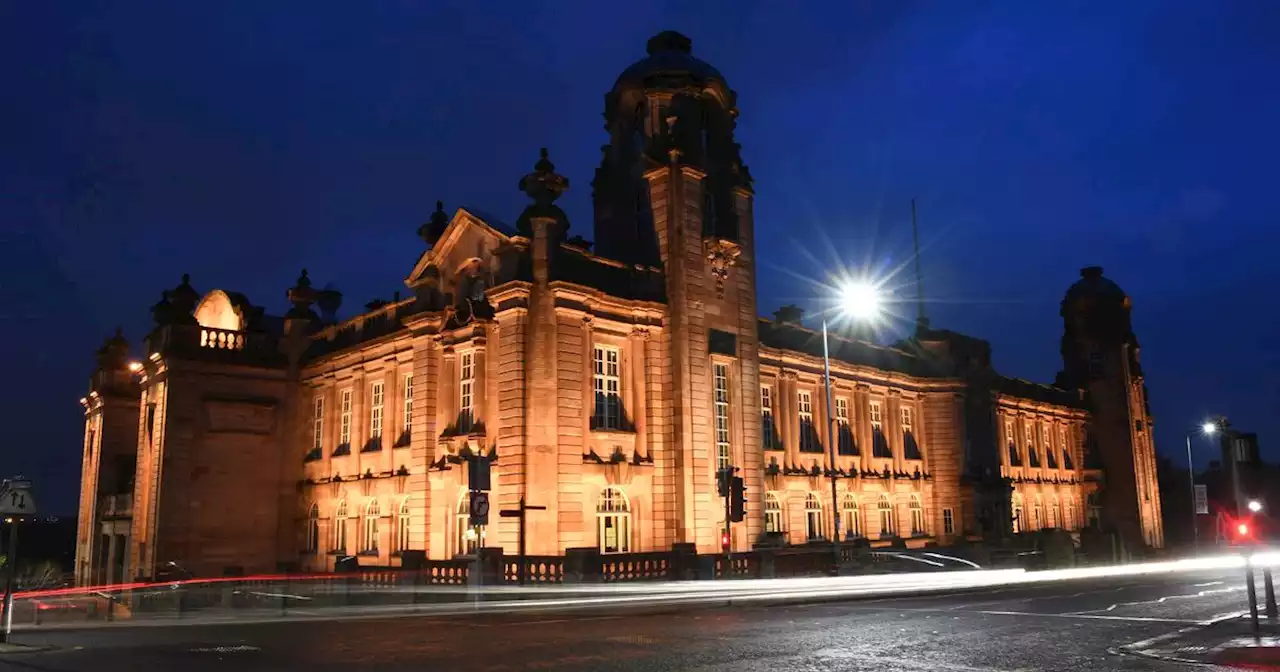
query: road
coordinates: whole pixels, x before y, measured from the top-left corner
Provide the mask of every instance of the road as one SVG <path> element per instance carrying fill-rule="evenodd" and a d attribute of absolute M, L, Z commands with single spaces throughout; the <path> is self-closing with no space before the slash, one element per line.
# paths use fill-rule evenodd
<path fill-rule="evenodd" d="M 1007 671 L 1170 670 L 1187 666 L 1118 650 L 1180 630 L 1192 630 L 1247 607 L 1240 573 L 1222 570 L 1011 587 L 977 593 L 749 607 L 686 609 L 667 613 L 547 614 L 385 618 L 215 626 L 155 626 L 16 633 L 15 642 L 53 647 L 41 652 L 0 654 L 0 670 L 36 670 L 42 672 L 140 670 L 367 670 L 693 670 L 747 672 L 785 672 L 795 670 Z"/>

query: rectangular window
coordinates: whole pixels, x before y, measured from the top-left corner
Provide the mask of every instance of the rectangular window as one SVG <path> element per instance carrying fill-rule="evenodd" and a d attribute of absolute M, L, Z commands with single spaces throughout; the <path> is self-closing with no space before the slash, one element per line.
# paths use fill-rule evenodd
<path fill-rule="evenodd" d="M 761 386 L 762 444 L 765 450 L 775 450 L 781 448 L 777 444 L 776 430 L 774 421 L 772 401 L 773 396 L 771 387 Z"/>
<path fill-rule="evenodd" d="M 370 404 L 370 441 L 379 441 L 382 435 L 384 400 L 384 382 L 376 382 L 371 385 Z"/>
<path fill-rule="evenodd" d="M 883 410 L 881 401 L 869 401 L 869 417 L 872 433 L 872 449 L 873 457 L 884 458 L 892 458 L 893 454 L 883 430 Z"/>
<path fill-rule="evenodd" d="M 945 508 L 942 510 L 943 530 L 944 535 L 950 535 L 954 534 L 954 527 L 953 510 L 950 508 Z"/>
<path fill-rule="evenodd" d="M 402 433 L 406 439 L 411 435 L 413 421 L 412 419 L 413 403 L 413 374 L 405 374 L 402 390 L 402 423 L 403 428 Z"/>
<path fill-rule="evenodd" d="M 816 436 L 813 425 L 812 412 L 812 400 L 810 391 L 798 391 L 799 447 L 800 452 L 814 452 L 818 450 L 816 443 Z"/>
<path fill-rule="evenodd" d="M 341 391 L 340 402 L 340 435 L 339 446 L 349 446 L 351 439 L 352 411 L 352 389 L 345 389 Z"/>
<path fill-rule="evenodd" d="M 837 443 L 838 453 L 844 455 L 857 455 L 854 443 L 850 421 L 849 402 L 848 398 L 835 398 L 835 417 L 837 424 Z"/>
<path fill-rule="evenodd" d="M 1010 466 L 1021 466 L 1021 457 L 1017 448 L 1015 433 L 1015 426 L 1012 419 L 1006 419 L 1004 427 L 1005 431 L 1005 437 L 1008 447 L 1008 457 Z"/>
<path fill-rule="evenodd" d="M 474 422 L 473 418 L 474 388 L 475 383 L 474 374 L 474 353 L 469 351 L 460 354 L 459 379 L 460 383 L 459 392 L 459 410 L 457 420 L 458 430 L 462 433 L 469 433 L 473 428 Z"/>
<path fill-rule="evenodd" d="M 911 408 L 905 406 L 900 408 L 901 420 L 901 427 L 904 434 L 908 434 L 913 432 L 913 412 Z"/>
<path fill-rule="evenodd" d="M 882 408 L 880 402 L 876 401 L 871 401 L 869 405 L 870 407 L 870 420 L 873 430 L 882 430 Z"/>
<path fill-rule="evenodd" d="M 1034 443 L 1036 435 L 1034 424 L 1028 420 L 1024 425 L 1024 437 L 1027 447 L 1028 465 L 1033 468 L 1038 468 L 1040 465 L 1039 453 Z"/>
<path fill-rule="evenodd" d="M 324 400 L 321 396 L 314 399 L 313 414 L 313 451 L 319 451 L 322 449 L 323 439 L 323 424 Z"/>
<path fill-rule="evenodd" d="M 594 385 L 595 407 L 593 425 L 595 429 L 616 430 L 622 429 L 620 387 L 620 353 L 616 347 L 597 345 L 594 349 Z"/>
<path fill-rule="evenodd" d="M 723 469 L 729 467 L 731 463 L 730 432 L 729 421 L 729 400 L 728 365 L 716 363 L 713 368 L 715 435 L 717 454 L 717 469 Z"/>

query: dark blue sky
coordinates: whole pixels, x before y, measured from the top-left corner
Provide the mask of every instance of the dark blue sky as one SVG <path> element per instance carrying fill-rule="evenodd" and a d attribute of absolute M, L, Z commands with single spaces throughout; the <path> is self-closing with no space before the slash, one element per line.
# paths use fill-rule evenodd
<path fill-rule="evenodd" d="M 592 237 L 589 182 L 603 143 L 602 96 L 655 32 L 672 28 L 693 37 L 695 54 L 717 66 L 740 95 L 739 141 L 756 181 L 761 311 L 819 298 L 803 277 L 820 278 L 833 264 L 891 266 L 909 259 L 909 198 L 919 199 L 927 292 L 934 325 L 988 338 L 1002 373 L 1048 382 L 1059 368 L 1060 298 L 1082 266 L 1098 264 L 1132 295 L 1162 452 L 1182 451 L 1182 429 L 1215 411 L 1260 434 L 1266 453 L 1276 457 L 1280 324 L 1276 308 L 1280 134 L 1280 2 L 1247 1 L 771 3 L 738 2 L 661 3 L 377 3 L 5 3 L 0 9 L 0 72 L 6 85 L 0 111 L 0 341 L 6 384 L 0 387 L 0 473 L 27 472 L 45 492 L 45 509 L 73 511 L 81 446 L 80 407 L 95 349 L 117 324 L 135 344 L 150 324 L 147 308 L 186 271 L 198 289 L 231 288 L 278 312 L 300 267 L 345 292 L 344 314 L 397 290 L 423 245 L 413 232 L 442 198 L 450 209 L 464 203 L 514 219 L 525 202 L 515 185 L 545 145 L 573 187 L 564 200 L 574 231 Z"/>

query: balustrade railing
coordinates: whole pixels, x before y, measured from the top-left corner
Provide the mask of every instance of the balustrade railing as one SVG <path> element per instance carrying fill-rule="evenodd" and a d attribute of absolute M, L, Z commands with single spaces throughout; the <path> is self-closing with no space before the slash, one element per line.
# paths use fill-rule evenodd
<path fill-rule="evenodd" d="M 245 345 L 245 338 L 243 332 L 206 327 L 202 326 L 200 332 L 200 346 L 217 350 L 242 350 Z"/>

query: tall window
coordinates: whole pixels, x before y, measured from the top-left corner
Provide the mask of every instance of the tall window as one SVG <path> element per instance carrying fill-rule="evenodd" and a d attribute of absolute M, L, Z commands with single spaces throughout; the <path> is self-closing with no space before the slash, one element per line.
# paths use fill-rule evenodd
<path fill-rule="evenodd" d="M 1012 533 L 1018 533 L 1022 532 L 1026 529 L 1023 509 L 1023 500 L 1021 494 L 1013 493 L 1011 500 L 1012 524 Z"/>
<path fill-rule="evenodd" d="M 458 430 L 463 433 L 469 432 L 473 429 L 474 375 L 474 352 L 468 351 L 460 354 L 460 374 L 458 426 Z"/>
<path fill-rule="evenodd" d="M 1043 506 L 1041 498 L 1037 495 L 1033 501 L 1029 530 L 1036 530 L 1041 529 L 1043 521 Z"/>
<path fill-rule="evenodd" d="M 402 437 L 407 438 L 411 435 L 413 420 L 412 416 L 413 408 L 413 374 L 406 374 L 403 379 L 402 394 Z"/>
<path fill-rule="evenodd" d="M 818 452 L 819 449 L 816 444 L 816 436 L 813 425 L 812 412 L 812 399 L 810 391 L 798 391 L 799 445 L 799 452 Z"/>
<path fill-rule="evenodd" d="M 394 551 L 398 552 L 402 552 L 410 548 L 410 515 L 409 498 L 405 497 L 401 501 L 397 512 L 395 524 L 395 532 Z"/>
<path fill-rule="evenodd" d="M 717 469 L 728 468 L 731 464 L 729 405 L 728 369 L 726 364 L 716 363 L 713 368 L 715 436 L 717 455 Z"/>
<path fill-rule="evenodd" d="M 346 501 L 342 499 L 335 508 L 333 519 L 333 551 L 341 554 L 345 554 L 347 549 L 347 537 L 348 509 Z"/>
<path fill-rule="evenodd" d="M 954 519 L 953 510 L 950 508 L 944 508 L 942 512 L 943 524 L 943 533 L 946 535 L 950 535 L 954 534 Z"/>
<path fill-rule="evenodd" d="M 806 494 L 805 507 L 806 531 L 808 540 L 824 539 L 824 519 L 820 498 L 813 491 Z"/>
<path fill-rule="evenodd" d="M 1033 424 L 1029 421 L 1024 424 L 1025 433 L 1024 437 L 1027 445 L 1028 465 L 1033 468 L 1040 468 L 1040 461 L 1038 451 L 1034 442 L 1036 437 L 1035 429 Z"/>
<path fill-rule="evenodd" d="M 384 382 L 375 382 L 371 385 L 370 404 L 370 441 L 379 443 L 381 442 L 384 414 Z"/>
<path fill-rule="evenodd" d="M 1021 466 L 1021 457 L 1018 450 L 1015 434 L 1015 426 L 1012 419 L 1005 420 L 1005 432 L 1006 440 L 1008 445 L 1009 461 L 1010 466 L 1017 467 Z"/>
<path fill-rule="evenodd" d="M 913 494 L 910 499 L 909 504 L 909 508 L 911 519 L 911 532 L 912 536 L 922 536 L 926 534 L 925 518 L 923 508 L 921 503 L 919 497 Z"/>
<path fill-rule="evenodd" d="M 631 515 L 627 498 L 618 487 L 606 487 L 601 493 L 597 508 L 598 532 L 598 542 L 601 553 L 625 553 L 630 552 Z"/>
<path fill-rule="evenodd" d="M 454 555 L 473 555 L 481 545 L 485 536 L 485 527 L 471 528 L 470 523 L 470 500 L 468 491 L 463 490 L 456 509 L 455 518 Z"/>
<path fill-rule="evenodd" d="M 323 429 L 324 399 L 321 397 L 315 397 L 313 405 L 313 451 L 318 454 L 322 450 L 323 438 Z"/>
<path fill-rule="evenodd" d="M 775 492 L 766 492 L 764 505 L 765 513 L 765 531 L 768 533 L 782 533 L 784 530 L 783 520 L 784 521 L 782 506 L 778 497 Z"/>
<path fill-rule="evenodd" d="M 615 430 L 622 428 L 621 415 L 620 380 L 620 357 L 618 348 L 608 346 L 598 345 L 594 347 L 594 390 L 595 396 L 594 427 L 598 429 Z"/>
<path fill-rule="evenodd" d="M 352 389 L 345 389 L 341 391 L 340 400 L 340 426 L 339 449 L 349 448 L 351 440 L 352 414 Z"/>
<path fill-rule="evenodd" d="M 380 508 L 377 498 L 369 500 L 365 508 L 363 523 L 361 530 L 360 549 L 362 553 L 373 554 L 378 553 Z"/>
<path fill-rule="evenodd" d="M 765 386 L 761 386 L 762 441 L 762 445 L 765 450 L 775 450 L 781 448 L 777 443 L 776 431 L 773 413 L 773 399 L 772 388 Z"/>
<path fill-rule="evenodd" d="M 841 502 L 841 507 L 842 525 L 848 538 L 857 538 L 862 536 L 861 523 L 859 512 L 857 497 L 852 492 L 846 492 L 843 496 Z"/>
<path fill-rule="evenodd" d="M 879 533 L 881 538 L 892 537 L 896 535 L 896 531 L 895 518 L 892 503 L 887 495 L 881 495 L 877 502 L 877 510 L 879 521 L 880 532 Z"/>
<path fill-rule="evenodd" d="M 894 457 L 888 444 L 883 427 L 883 415 L 881 401 L 871 401 L 869 405 L 869 417 L 872 431 L 873 451 L 873 457 L 888 458 Z"/>
<path fill-rule="evenodd" d="M 318 504 L 313 503 L 308 512 L 306 532 L 305 547 L 306 552 L 310 553 L 314 553 L 318 552 L 319 542 L 319 508 Z"/>
<path fill-rule="evenodd" d="M 1047 516 L 1047 527 L 1052 528 L 1059 527 L 1060 510 L 1059 506 L 1059 502 L 1056 497 L 1052 497 L 1050 500 Z"/>
<path fill-rule="evenodd" d="M 1057 453 L 1052 440 L 1052 434 L 1050 426 L 1046 423 L 1041 425 L 1041 438 L 1045 453 L 1045 458 L 1046 466 L 1051 469 L 1058 469 Z"/>
<path fill-rule="evenodd" d="M 1071 448 L 1067 438 L 1067 429 L 1064 425 L 1059 428 L 1059 443 L 1062 453 L 1062 465 L 1064 469 L 1070 470 L 1074 470 L 1074 465 Z"/>
<path fill-rule="evenodd" d="M 1070 497 L 1067 497 L 1064 502 L 1064 506 L 1062 526 L 1064 529 L 1069 530 L 1074 529 L 1076 522 L 1074 502 L 1074 498 Z"/>
<path fill-rule="evenodd" d="M 857 451 L 854 443 L 852 430 L 850 425 L 849 402 L 847 398 L 840 397 L 835 399 L 835 412 L 837 427 L 837 443 L 838 453 L 842 455 L 856 455 Z"/>
<path fill-rule="evenodd" d="M 904 459 L 918 460 L 923 459 L 919 446 L 914 433 L 914 412 L 912 408 L 904 405 L 900 408 L 901 424 L 903 437 L 904 455 Z"/>

